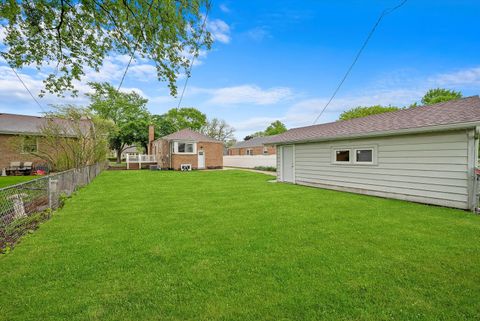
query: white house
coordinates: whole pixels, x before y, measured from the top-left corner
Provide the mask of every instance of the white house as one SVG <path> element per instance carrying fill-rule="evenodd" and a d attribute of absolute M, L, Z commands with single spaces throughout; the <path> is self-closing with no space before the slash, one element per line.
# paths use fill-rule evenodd
<path fill-rule="evenodd" d="M 478 156 L 478 144 L 480 120 L 480 98 L 475 96 L 438 104 L 413 108 L 355 119 L 292 129 L 278 136 L 271 142 L 277 146 L 277 177 L 278 181 L 404 200 L 472 210 L 478 206 L 476 169 Z"/>

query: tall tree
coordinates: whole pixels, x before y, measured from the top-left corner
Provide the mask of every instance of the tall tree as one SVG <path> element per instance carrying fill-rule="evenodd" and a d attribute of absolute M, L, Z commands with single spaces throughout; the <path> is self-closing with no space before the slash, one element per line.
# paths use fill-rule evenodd
<path fill-rule="evenodd" d="M 226 123 L 226 121 L 218 118 L 214 118 L 206 122 L 205 126 L 201 130 L 204 134 L 210 137 L 226 143 L 234 139 L 234 135 L 235 129 Z"/>
<path fill-rule="evenodd" d="M 116 151 L 117 155 L 117 162 L 121 163 L 121 155 L 124 149 L 130 145 L 137 142 L 145 146 L 147 145 L 148 133 L 148 126 L 151 122 L 151 116 L 146 107 L 147 100 L 134 91 L 127 93 L 119 92 L 111 85 L 107 83 L 88 83 L 95 92 L 88 94 L 91 100 L 90 109 L 101 118 L 111 120 L 114 124 L 116 129 L 110 133 L 110 147 Z"/>
<path fill-rule="evenodd" d="M 166 0 L 37 0 L 33 1 L 0 1 L 0 25 L 6 32 L 4 43 L 6 50 L 2 54 L 10 66 L 19 68 L 33 64 L 37 66 L 56 66 L 45 80 L 45 90 L 55 93 L 60 93 L 71 89 L 75 95 L 73 80 L 81 80 L 87 67 L 98 71 L 107 55 L 116 54 L 136 55 L 151 60 L 156 66 L 158 80 L 167 81 L 172 95 L 177 93 L 176 80 L 182 69 L 188 72 L 190 61 L 186 57 L 185 52 L 198 56 L 200 48 L 211 48 L 212 39 L 210 32 L 203 32 L 205 9 L 208 5 L 208 0 L 184 0 L 180 1 Z"/>
<path fill-rule="evenodd" d="M 339 120 L 346 120 L 363 117 L 371 115 L 379 114 L 399 110 L 400 108 L 392 106 L 387 106 L 375 105 L 373 106 L 359 106 L 342 112 L 339 117 Z"/>
<path fill-rule="evenodd" d="M 270 136 L 280 134 L 288 130 L 287 129 L 286 127 L 281 121 L 277 120 L 273 122 L 264 130 L 266 131 L 258 131 L 249 135 L 247 135 L 244 139 L 245 141 L 257 137 Z"/>
<path fill-rule="evenodd" d="M 160 115 L 153 115 L 152 122 L 155 127 L 155 134 L 156 138 L 164 136 L 172 133 L 182 129 L 189 128 L 193 130 L 200 131 L 207 123 L 207 119 L 206 115 L 197 109 L 192 107 L 188 108 L 175 108 L 171 109 L 164 114 Z"/>
<path fill-rule="evenodd" d="M 432 89 L 428 90 L 421 100 L 422 105 L 429 105 L 447 101 L 462 98 L 462 93 L 458 91 L 440 88 L 435 88 L 437 89 Z"/>
<path fill-rule="evenodd" d="M 273 122 L 266 128 L 265 132 L 265 136 L 270 136 L 280 134 L 287 131 L 287 129 L 286 127 L 281 121 L 277 120 Z"/>

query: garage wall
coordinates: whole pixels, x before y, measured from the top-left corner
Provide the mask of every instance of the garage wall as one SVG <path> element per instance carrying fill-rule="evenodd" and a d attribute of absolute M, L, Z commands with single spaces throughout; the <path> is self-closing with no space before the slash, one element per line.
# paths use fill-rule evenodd
<path fill-rule="evenodd" d="M 461 130 L 449 132 L 398 136 L 370 139 L 349 140 L 319 143 L 301 144 L 296 144 L 294 157 L 295 169 L 295 182 L 298 184 L 328 188 L 426 203 L 465 209 L 470 208 L 469 185 L 472 181 L 469 166 L 469 147 L 472 143 L 473 138 L 472 131 Z M 333 149 L 339 147 L 353 148 L 375 146 L 377 154 L 377 163 L 373 165 L 333 164 Z M 281 166 L 276 167 L 281 170 Z"/>

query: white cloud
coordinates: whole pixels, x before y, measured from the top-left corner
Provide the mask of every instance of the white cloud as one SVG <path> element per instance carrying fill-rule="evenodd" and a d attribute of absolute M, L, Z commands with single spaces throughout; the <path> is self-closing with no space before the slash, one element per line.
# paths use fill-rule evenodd
<path fill-rule="evenodd" d="M 428 79 L 433 85 L 438 86 L 450 87 L 455 86 L 480 86 L 480 67 L 472 67 L 474 68 L 465 69 L 449 73 L 445 73 L 434 76 Z"/>
<path fill-rule="evenodd" d="M 230 9 L 226 4 L 220 4 L 220 6 L 219 7 L 222 12 L 226 13 L 230 13 L 231 10 Z"/>
<path fill-rule="evenodd" d="M 250 104 L 259 105 L 268 105 L 277 103 L 283 100 L 292 98 L 293 94 L 290 88 L 283 87 L 279 87 L 264 89 L 254 85 L 240 85 L 242 86 L 237 86 L 214 89 L 192 88 L 192 93 L 205 93 L 211 95 L 211 97 L 208 101 L 208 103 L 216 105 Z"/>
<path fill-rule="evenodd" d="M 252 29 L 247 32 L 248 37 L 249 37 L 254 40 L 254 41 L 259 42 L 263 40 L 268 37 L 271 37 L 271 35 L 269 31 L 264 27 L 257 27 Z"/>
<path fill-rule="evenodd" d="M 212 35 L 214 41 L 217 41 L 223 43 L 229 43 L 231 39 L 230 36 L 230 27 L 225 21 L 218 19 L 209 20 L 207 22 L 207 29 Z"/>

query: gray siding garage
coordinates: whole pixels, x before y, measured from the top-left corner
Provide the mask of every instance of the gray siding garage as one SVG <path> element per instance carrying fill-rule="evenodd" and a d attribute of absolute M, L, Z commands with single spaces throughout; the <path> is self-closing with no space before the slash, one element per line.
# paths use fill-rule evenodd
<path fill-rule="evenodd" d="M 281 135 L 277 143 L 278 181 L 405 200 L 451 207 L 474 210 L 478 203 L 475 171 L 478 155 L 478 133 L 477 126 L 480 121 L 480 100 L 477 96 L 453 102 L 390 113 L 346 121 L 294 129 Z M 424 126 L 397 128 L 381 131 L 375 129 L 382 126 L 388 127 L 395 123 L 400 127 L 404 119 L 415 119 L 423 109 L 439 119 L 444 119 L 448 123 Z M 453 112 L 462 112 L 466 120 L 457 122 L 455 114 L 442 118 L 442 112 Z M 409 121 L 402 125 L 414 125 L 416 121 Z M 368 122 L 374 131 L 368 132 Z M 338 136 L 331 136 L 335 131 L 339 132 Z M 329 133 L 323 137 L 318 135 L 323 133 Z M 350 129 L 352 133 L 345 134 Z"/>

